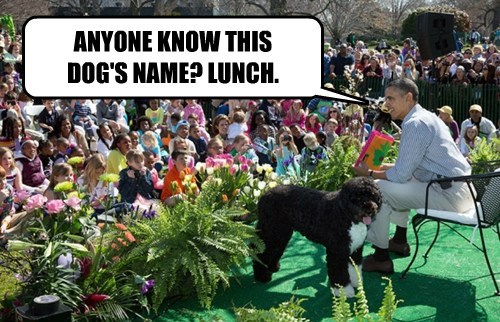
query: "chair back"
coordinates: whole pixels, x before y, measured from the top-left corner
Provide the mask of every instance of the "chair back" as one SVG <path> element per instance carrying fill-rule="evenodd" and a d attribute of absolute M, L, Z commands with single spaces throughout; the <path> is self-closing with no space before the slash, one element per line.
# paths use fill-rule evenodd
<path fill-rule="evenodd" d="M 476 192 L 476 201 L 480 202 L 481 206 L 482 214 L 479 219 L 482 222 L 483 226 L 491 226 L 499 223 L 500 217 L 500 171 L 471 176 L 470 184 L 472 183 Z"/>

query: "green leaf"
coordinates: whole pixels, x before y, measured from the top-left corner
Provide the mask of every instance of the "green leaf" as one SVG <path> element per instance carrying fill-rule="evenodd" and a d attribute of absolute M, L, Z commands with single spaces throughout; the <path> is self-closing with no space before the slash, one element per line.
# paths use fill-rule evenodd
<path fill-rule="evenodd" d="M 61 245 L 65 245 L 65 246 L 69 247 L 74 250 L 77 251 L 85 253 L 88 253 L 88 249 L 84 246 L 80 244 L 74 243 L 72 243 L 62 242 Z"/>

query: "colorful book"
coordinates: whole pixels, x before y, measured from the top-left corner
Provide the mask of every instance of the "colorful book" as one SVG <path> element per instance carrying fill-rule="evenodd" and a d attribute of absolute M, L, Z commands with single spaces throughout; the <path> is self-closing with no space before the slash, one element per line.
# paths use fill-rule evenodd
<path fill-rule="evenodd" d="M 381 166 L 385 157 L 389 151 L 395 139 L 391 136 L 374 130 L 372 130 L 368 139 L 363 147 L 361 152 L 355 164 L 356 168 L 362 162 L 368 165 L 371 170 L 378 170 Z"/>

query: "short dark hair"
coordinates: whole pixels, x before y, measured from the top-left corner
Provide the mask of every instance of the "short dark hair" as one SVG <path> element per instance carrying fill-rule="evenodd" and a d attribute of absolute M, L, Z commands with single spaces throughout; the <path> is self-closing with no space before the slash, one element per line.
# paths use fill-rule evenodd
<path fill-rule="evenodd" d="M 171 155 L 171 157 L 174 161 L 177 160 L 178 157 L 182 155 L 182 156 L 189 155 L 189 152 L 185 150 L 174 150 Z"/>
<path fill-rule="evenodd" d="M 402 94 L 411 93 L 415 102 L 418 102 L 419 91 L 417 85 L 411 80 L 407 78 L 401 78 L 395 80 L 391 82 L 387 85 L 387 88 L 393 87 Z"/>

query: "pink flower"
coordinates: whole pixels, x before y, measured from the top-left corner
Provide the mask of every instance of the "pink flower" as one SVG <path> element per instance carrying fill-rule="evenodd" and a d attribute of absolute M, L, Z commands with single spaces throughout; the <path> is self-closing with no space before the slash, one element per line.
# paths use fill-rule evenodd
<path fill-rule="evenodd" d="M 56 200 L 52 200 L 48 202 L 47 201 L 46 208 L 47 213 L 51 214 L 55 214 L 60 212 L 64 209 L 65 205 L 65 204 L 62 200 L 58 199 Z"/>
<path fill-rule="evenodd" d="M 209 156 L 206 160 L 206 164 L 207 168 L 211 168 L 214 167 L 214 159 L 210 157 Z"/>
<path fill-rule="evenodd" d="M 238 162 L 241 164 L 246 164 L 247 158 L 245 156 L 241 155 L 238 157 Z"/>
<path fill-rule="evenodd" d="M 239 169 L 238 165 L 232 165 L 229 170 L 229 173 L 232 175 L 234 175 Z"/>
<path fill-rule="evenodd" d="M 66 205 L 72 208 L 76 211 L 80 210 L 82 208 L 80 207 L 81 199 L 79 198 L 74 196 L 65 201 L 65 203 Z"/>
<path fill-rule="evenodd" d="M 21 191 L 15 193 L 14 200 L 15 203 L 17 204 L 21 204 L 27 200 L 30 196 L 30 194 L 29 192 L 25 190 L 21 190 Z"/>
<path fill-rule="evenodd" d="M 241 171 L 245 172 L 249 170 L 249 166 L 245 163 L 243 163 L 240 165 Z"/>
<path fill-rule="evenodd" d="M 47 200 L 48 199 L 44 196 L 40 194 L 37 194 L 32 196 L 27 200 L 27 204 L 25 205 L 25 209 L 28 213 L 34 211 L 35 209 L 39 209 L 42 208 L 42 207 Z"/>
<path fill-rule="evenodd" d="M 214 159 L 214 167 L 215 169 L 219 169 L 226 165 L 226 161 L 223 159 Z"/>

